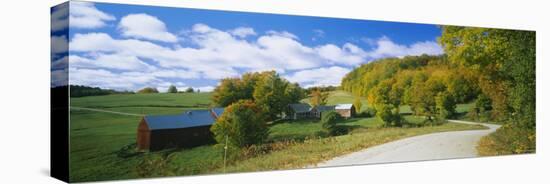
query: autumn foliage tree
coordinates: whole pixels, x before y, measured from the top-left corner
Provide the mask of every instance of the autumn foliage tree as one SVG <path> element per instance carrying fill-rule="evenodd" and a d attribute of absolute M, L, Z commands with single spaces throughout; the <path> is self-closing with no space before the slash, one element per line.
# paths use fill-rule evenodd
<path fill-rule="evenodd" d="M 324 92 L 317 88 L 313 89 L 312 88 L 310 95 L 310 99 L 309 101 L 311 106 L 317 106 L 326 105 L 327 103 L 328 98 L 329 94 L 328 92 Z"/>
<path fill-rule="evenodd" d="M 288 104 L 299 102 L 305 95 L 304 91 L 299 85 L 291 83 L 278 75 L 275 71 L 268 71 L 264 72 L 244 73 L 241 78 L 230 78 L 222 79 L 220 84 L 214 90 L 212 99 L 215 105 L 224 107 L 241 100 L 249 100 L 253 101 L 266 113 L 269 120 L 274 120 L 283 112 L 288 108 Z"/>
<path fill-rule="evenodd" d="M 534 31 L 527 31 L 467 27 L 449 26 L 442 26 L 442 35 L 439 41 L 450 59 L 454 62 L 480 74 L 478 79 L 480 88 L 483 94 L 490 98 L 492 115 L 491 119 L 510 124 L 504 126 L 496 132 L 483 139 L 482 149 L 485 153 L 494 154 L 517 153 L 534 152 L 536 146 L 535 142 L 536 102 L 536 78 L 535 69 L 536 59 L 535 48 L 536 36 Z"/>
<path fill-rule="evenodd" d="M 424 55 L 420 56 L 409 56 L 402 58 L 393 58 L 383 59 L 366 64 L 354 70 L 345 76 L 342 82 L 342 88 L 356 95 L 366 97 L 368 101 L 375 109 L 378 117 L 388 125 L 400 125 L 402 120 L 399 110 L 401 105 L 409 105 L 414 114 L 425 116 L 428 121 L 432 121 L 436 118 L 441 119 L 452 117 L 455 112 L 456 103 L 464 103 L 473 100 L 479 92 L 477 85 L 477 77 L 463 67 L 454 64 L 448 60 L 443 56 L 431 56 Z"/>
<path fill-rule="evenodd" d="M 225 108 L 224 112 L 211 127 L 211 131 L 214 135 L 215 138 L 218 143 L 225 143 L 226 139 L 230 145 L 238 147 L 243 147 L 263 142 L 268 137 L 268 128 L 266 122 L 266 117 L 262 110 L 263 109 L 251 100 L 239 100 Z"/>
<path fill-rule="evenodd" d="M 504 120 L 509 118 L 508 115 L 515 114 L 522 116 L 521 120 L 522 124 L 529 126 L 534 126 L 535 90 L 535 32 L 484 28 L 473 28 L 453 26 L 444 26 L 442 35 L 439 41 L 443 45 L 446 52 L 451 60 L 458 64 L 465 66 L 472 70 L 479 71 L 479 82 L 482 92 L 492 100 L 493 111 L 493 118 L 496 120 Z M 508 112 L 511 110 L 515 112 Z"/>

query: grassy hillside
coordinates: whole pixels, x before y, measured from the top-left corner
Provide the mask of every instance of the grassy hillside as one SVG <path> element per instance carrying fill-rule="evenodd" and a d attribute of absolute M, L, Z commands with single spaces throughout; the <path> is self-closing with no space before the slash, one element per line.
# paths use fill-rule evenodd
<path fill-rule="evenodd" d="M 352 94 L 345 91 L 339 90 L 335 90 L 337 91 L 332 91 L 328 92 L 329 94 L 329 96 L 327 100 L 327 105 L 346 104 L 350 104 L 354 102 L 355 98 Z M 368 103 L 366 99 L 362 97 L 361 96 L 361 101 L 363 105 L 361 109 L 361 111 L 366 110 L 368 107 Z M 300 101 L 303 103 L 309 103 L 310 98 L 306 98 Z"/>
<path fill-rule="evenodd" d="M 158 93 L 154 94 L 123 94 L 100 96 L 91 96 L 87 97 L 71 98 L 71 106 L 83 107 L 98 108 L 127 107 L 182 107 L 186 108 L 195 107 L 207 107 L 210 103 L 211 93 Z"/>
<path fill-rule="evenodd" d="M 101 96 L 95 96 L 71 98 L 71 107 L 79 107 L 94 108 L 120 112 L 123 112 L 139 114 L 169 114 L 180 113 L 186 110 L 193 109 L 200 109 L 209 108 L 211 93 L 159 93 L 155 94 L 121 94 Z"/>

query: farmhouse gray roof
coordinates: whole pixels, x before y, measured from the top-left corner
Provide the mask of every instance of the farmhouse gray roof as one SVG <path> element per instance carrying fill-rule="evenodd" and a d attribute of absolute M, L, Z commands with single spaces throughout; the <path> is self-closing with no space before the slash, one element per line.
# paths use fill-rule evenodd
<path fill-rule="evenodd" d="M 315 107 L 319 112 L 321 112 L 335 110 L 335 106 L 319 106 Z"/>
<path fill-rule="evenodd" d="M 300 113 L 309 112 L 311 110 L 311 106 L 309 104 L 303 103 L 299 103 L 295 104 L 289 104 L 290 108 L 296 113 Z"/>
<path fill-rule="evenodd" d="M 214 115 L 223 113 L 223 108 L 217 108 L 212 110 L 190 110 L 180 114 L 176 115 L 152 115 L 154 116 L 149 115 L 144 117 L 146 123 L 151 130 L 172 129 L 186 128 L 204 126 L 210 126 L 215 122 L 216 118 Z"/>

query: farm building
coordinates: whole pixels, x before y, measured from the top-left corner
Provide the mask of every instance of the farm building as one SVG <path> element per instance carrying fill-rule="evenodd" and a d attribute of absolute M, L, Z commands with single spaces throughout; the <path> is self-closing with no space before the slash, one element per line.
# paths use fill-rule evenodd
<path fill-rule="evenodd" d="M 289 109 L 286 116 L 289 119 L 297 119 L 316 118 L 320 118 L 322 114 L 322 112 L 334 110 L 335 106 L 320 106 L 312 107 L 308 104 L 304 103 L 301 103 L 297 104 L 289 104 Z"/>
<path fill-rule="evenodd" d="M 311 113 L 311 106 L 308 104 L 304 103 L 300 103 L 298 104 L 289 104 L 289 110 L 287 113 L 287 118 L 290 119 L 300 119 L 309 118 L 313 116 Z"/>
<path fill-rule="evenodd" d="M 335 106 L 315 106 L 317 107 L 313 107 L 312 106 L 311 111 L 315 118 L 321 118 L 323 112 L 329 111 L 333 111 L 335 108 Z"/>
<path fill-rule="evenodd" d="M 140 150 L 149 150 L 153 151 L 173 147 L 192 147 L 206 144 L 214 141 L 213 137 L 210 131 L 210 127 L 223 112 L 224 108 L 216 108 L 208 110 L 192 110 L 176 115 L 166 115 L 144 116 L 138 126 L 137 135 L 137 148 Z"/>
<path fill-rule="evenodd" d="M 342 117 L 349 118 L 355 116 L 355 112 L 356 112 L 355 108 L 353 104 L 339 104 L 335 106 L 335 111 L 339 113 Z"/>

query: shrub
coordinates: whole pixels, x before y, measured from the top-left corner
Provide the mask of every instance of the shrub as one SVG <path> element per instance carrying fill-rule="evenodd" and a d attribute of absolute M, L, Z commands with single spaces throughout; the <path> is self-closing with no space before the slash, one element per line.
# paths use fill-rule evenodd
<path fill-rule="evenodd" d="M 155 88 L 149 87 L 145 87 L 147 88 L 144 88 L 138 91 L 137 93 L 145 94 L 152 93 L 158 93 L 158 90 Z"/>
<path fill-rule="evenodd" d="M 536 133 L 535 129 L 530 128 L 526 128 L 513 124 L 506 124 L 501 127 L 494 132 L 482 138 L 479 142 L 477 148 L 479 154 L 483 156 L 505 155 L 510 154 L 535 153 L 536 147 Z"/>
<path fill-rule="evenodd" d="M 469 120 L 480 122 L 486 122 L 490 121 L 491 115 L 491 111 L 480 111 L 480 109 L 476 107 L 475 107 L 471 109 L 470 110 L 466 115 Z"/>
<path fill-rule="evenodd" d="M 378 104 L 377 106 L 376 115 L 379 119 L 383 121 L 385 127 L 390 127 L 395 126 L 400 127 L 402 124 L 403 119 L 402 118 L 399 113 L 399 109 L 387 104 Z"/>
<path fill-rule="evenodd" d="M 467 115 L 467 116 L 470 120 L 483 122 L 487 122 L 491 120 L 491 118 L 492 102 L 490 98 L 485 95 L 481 94 L 477 97 L 477 98 L 475 102 L 475 107 L 470 110 Z"/>
<path fill-rule="evenodd" d="M 476 108 L 480 108 L 478 109 L 482 112 L 492 110 L 492 102 L 490 98 L 483 94 L 480 94 L 476 100 L 475 105 Z"/>
<path fill-rule="evenodd" d="M 376 113 L 376 109 L 369 107 L 368 107 L 365 112 L 367 117 L 373 117 L 375 116 L 377 112 Z"/>
<path fill-rule="evenodd" d="M 341 131 L 341 130 L 337 125 L 338 122 L 341 121 L 342 118 L 340 114 L 334 111 L 328 111 L 330 112 L 323 113 L 321 119 L 321 123 L 324 130 L 328 131 L 330 135 L 336 135 L 340 133 Z"/>
<path fill-rule="evenodd" d="M 266 122 L 266 116 L 262 109 L 252 101 L 248 100 L 241 100 L 228 106 L 222 115 L 218 118 L 216 122 L 211 128 L 212 133 L 214 134 L 215 138 L 218 143 L 225 144 L 227 135 L 227 140 L 230 145 L 238 147 L 243 147 L 262 142 L 268 137 L 268 128 Z"/>

